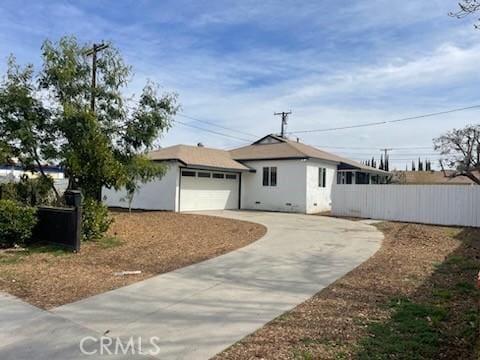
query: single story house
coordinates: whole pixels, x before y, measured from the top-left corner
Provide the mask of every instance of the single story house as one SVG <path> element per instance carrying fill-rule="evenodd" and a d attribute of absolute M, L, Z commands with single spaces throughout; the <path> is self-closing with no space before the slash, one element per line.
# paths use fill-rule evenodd
<path fill-rule="evenodd" d="M 143 184 L 133 198 L 132 208 L 156 210 L 187 211 L 227 209 L 244 209 L 309 213 L 314 213 L 329 210 L 331 206 L 331 191 L 335 184 L 356 184 L 385 183 L 389 173 L 343 158 L 297 141 L 270 134 L 249 145 L 228 151 L 197 146 L 178 145 L 157 150 L 149 153 L 151 159 L 168 165 L 168 170 L 163 178 Z M 103 189 L 103 200 L 110 207 L 128 207 L 125 191 L 116 191 L 112 189 Z"/>

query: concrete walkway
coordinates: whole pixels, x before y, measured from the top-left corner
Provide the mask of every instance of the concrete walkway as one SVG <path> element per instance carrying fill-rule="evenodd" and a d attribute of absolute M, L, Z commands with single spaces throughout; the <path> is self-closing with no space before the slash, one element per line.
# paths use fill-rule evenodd
<path fill-rule="evenodd" d="M 82 358 L 78 348 L 78 335 L 88 333 L 93 336 L 107 332 L 109 337 L 118 337 L 126 342 L 132 336 L 141 338 L 143 352 L 157 349 L 147 343 L 153 335 L 159 338 L 160 353 L 155 356 L 160 359 L 207 359 L 226 348 L 279 315 L 307 299 L 366 260 L 379 248 L 383 237 L 374 227 L 361 223 L 332 218 L 292 214 L 255 212 L 223 211 L 219 212 L 204 212 L 207 214 L 257 222 L 266 225 L 269 231 L 263 238 L 243 248 L 219 257 L 54 309 L 48 314 L 68 328 L 65 335 L 60 331 L 55 334 L 56 340 L 33 328 L 31 339 L 14 334 L 5 348 L 0 341 L 0 359 L 33 343 L 43 343 L 41 351 L 48 351 L 48 344 L 60 341 L 69 352 L 70 357 L 61 355 L 53 350 L 44 358 L 53 359 Z M 0 337 L 4 336 L 4 311 L 0 308 Z M 70 348 L 64 344 L 68 336 Z M 68 329 L 74 332 L 72 337 Z"/>

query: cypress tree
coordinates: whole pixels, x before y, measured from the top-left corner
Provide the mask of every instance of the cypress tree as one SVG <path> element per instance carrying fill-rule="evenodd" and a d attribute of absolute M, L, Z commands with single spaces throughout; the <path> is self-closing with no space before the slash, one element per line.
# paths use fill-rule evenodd
<path fill-rule="evenodd" d="M 418 171 L 423 171 L 423 163 L 420 158 L 419 156 L 418 161 Z"/>

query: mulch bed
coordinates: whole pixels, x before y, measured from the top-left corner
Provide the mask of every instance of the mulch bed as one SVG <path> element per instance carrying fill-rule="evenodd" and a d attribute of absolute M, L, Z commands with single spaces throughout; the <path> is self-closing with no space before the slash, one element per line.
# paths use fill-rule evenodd
<path fill-rule="evenodd" d="M 267 229 L 259 224 L 216 217 L 166 212 L 137 212 L 130 214 L 126 212 L 112 212 L 115 221 L 111 227 L 108 235 L 104 240 L 96 242 L 83 242 L 79 254 L 67 253 L 61 250 L 48 248 L 35 249 L 25 252 L 15 252 L 1 251 L 0 256 L 0 290 L 13 294 L 36 306 L 47 309 L 136 282 L 157 274 L 163 273 L 217 256 L 239 248 L 251 243 L 264 235 Z M 115 272 L 141 270 L 140 275 L 114 276 Z"/>
<path fill-rule="evenodd" d="M 479 328 L 479 292 L 474 287 L 477 272 L 480 268 L 480 230 L 386 222 L 376 225 L 386 235 L 381 249 L 366 262 L 304 303 L 274 320 L 256 332 L 216 356 L 217 359 L 413 359 L 437 358 L 442 359 L 476 359 L 475 349 Z M 444 311 L 448 315 L 436 325 L 430 317 L 399 320 L 410 321 L 417 330 L 425 323 L 430 335 L 438 336 L 438 341 L 429 349 L 436 354 L 430 357 L 422 353 L 422 349 L 412 352 L 412 342 L 423 340 L 408 333 L 411 329 L 404 329 L 392 320 L 391 302 L 406 298 L 406 309 L 425 306 Z M 399 330 L 405 341 L 398 346 L 399 337 L 382 337 L 382 330 Z M 376 324 L 379 338 L 375 339 L 372 330 Z"/>

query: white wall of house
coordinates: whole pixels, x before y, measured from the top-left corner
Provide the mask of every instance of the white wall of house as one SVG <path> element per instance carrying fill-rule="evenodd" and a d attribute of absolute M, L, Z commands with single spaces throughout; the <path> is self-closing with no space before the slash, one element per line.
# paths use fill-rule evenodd
<path fill-rule="evenodd" d="M 241 190 L 241 209 L 293 212 L 306 213 L 306 172 L 307 162 L 304 160 L 266 160 L 264 161 L 248 161 L 242 162 L 247 166 L 256 170 L 256 173 L 246 173 L 242 174 Z M 277 167 L 277 186 L 263 186 L 263 167 Z"/>
<path fill-rule="evenodd" d="M 337 164 L 335 163 L 311 159 L 306 162 L 306 213 L 314 213 L 331 210 L 331 195 L 334 182 L 336 182 L 336 178 Z M 325 187 L 319 187 L 319 168 L 325 168 L 326 172 Z"/>
<path fill-rule="evenodd" d="M 179 167 L 176 162 L 167 162 L 168 169 L 166 173 L 161 179 L 152 181 L 141 185 L 139 190 L 135 193 L 132 204 L 132 209 L 164 210 L 178 211 L 179 173 Z M 103 188 L 102 193 L 102 199 L 107 206 L 115 207 L 128 208 L 128 203 L 125 190 L 116 191 L 112 189 Z"/>

